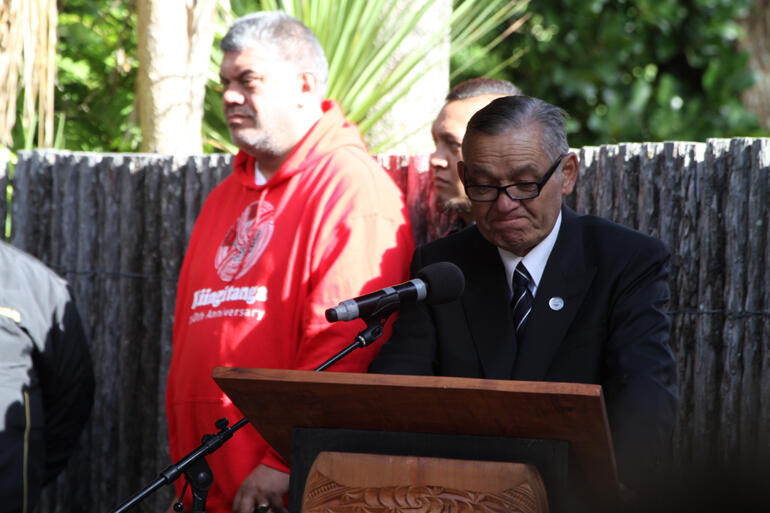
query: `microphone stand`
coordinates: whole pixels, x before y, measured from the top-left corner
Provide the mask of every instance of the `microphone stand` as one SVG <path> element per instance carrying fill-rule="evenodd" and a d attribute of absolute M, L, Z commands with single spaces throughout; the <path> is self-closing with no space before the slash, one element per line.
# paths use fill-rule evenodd
<path fill-rule="evenodd" d="M 367 327 L 358 333 L 354 340 L 354 342 L 315 369 L 315 371 L 323 371 L 351 352 L 355 349 L 365 347 L 369 345 L 382 335 L 385 323 L 390 315 L 399 309 L 400 301 L 398 295 L 386 296 L 378 301 L 376 308 L 372 313 L 367 316 L 362 318 L 365 322 Z"/>
<path fill-rule="evenodd" d="M 232 426 L 228 427 L 228 420 L 224 418 L 216 421 L 215 425 L 220 432 L 213 434 L 207 434 L 203 436 L 201 445 L 186 455 L 178 462 L 171 465 L 164 470 L 155 481 L 136 494 L 123 504 L 113 511 L 113 513 L 121 513 L 127 511 L 143 500 L 162 486 L 172 483 L 184 473 L 193 493 L 193 513 L 204 513 L 207 494 L 213 480 L 213 474 L 205 459 L 206 455 L 210 454 L 221 447 L 223 443 L 232 437 L 233 433 L 247 424 L 248 420 L 243 418 Z M 174 505 L 174 511 L 182 511 L 177 507 L 181 502 Z"/>
<path fill-rule="evenodd" d="M 383 317 L 379 311 L 364 319 L 367 325 L 365 329 L 358 333 L 353 343 L 329 359 L 314 370 L 319 371 L 325 370 L 332 365 L 357 348 L 362 348 L 369 345 L 382 335 L 384 329 L 384 325 L 388 316 L 392 311 Z"/>
<path fill-rule="evenodd" d="M 233 433 L 247 424 L 249 420 L 242 418 L 229 428 L 227 418 L 216 420 L 215 425 L 219 432 L 215 434 L 205 434 L 202 438 L 202 444 L 175 463 L 166 468 L 155 481 L 136 494 L 111 513 L 122 513 L 130 509 L 163 486 L 171 484 L 184 473 L 187 481 L 178 502 L 175 503 L 173 509 L 179 513 L 183 510 L 182 501 L 187 485 L 190 485 L 193 497 L 193 513 L 205 513 L 206 501 L 208 491 L 213 481 L 213 472 L 204 457 L 222 447 L 223 443 L 232 437 Z M 398 309 L 399 301 L 396 296 L 395 300 L 385 301 L 369 316 L 363 319 L 368 327 L 358 333 L 354 342 L 313 370 L 318 371 L 325 370 L 354 350 L 368 346 L 382 335 L 387 317 Z"/>

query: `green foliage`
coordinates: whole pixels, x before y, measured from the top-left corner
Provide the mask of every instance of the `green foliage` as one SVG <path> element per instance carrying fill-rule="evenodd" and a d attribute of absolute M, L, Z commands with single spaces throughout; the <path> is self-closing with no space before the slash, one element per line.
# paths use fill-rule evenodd
<path fill-rule="evenodd" d="M 106 3 L 83 0 L 66 0 L 59 2 L 59 40 L 57 50 L 58 74 L 55 109 L 58 115 L 58 147 L 74 150 L 112 152 L 137 151 L 140 141 L 140 132 L 134 112 L 135 87 L 138 62 L 136 55 L 136 9 L 133 0 L 117 0 Z"/>
<path fill-rule="evenodd" d="M 564 107 L 571 115 L 569 126 L 572 146 L 623 141 L 688 140 L 759 134 L 757 120 L 741 106 L 740 95 L 752 82 L 745 53 L 736 48 L 741 29 L 736 20 L 748 13 L 752 0 L 539 0 L 535 2 L 477 2 L 456 0 L 452 29 L 452 84 L 473 76 L 489 75 L 509 79 L 528 93 Z M 137 151 L 141 136 L 134 111 L 137 68 L 135 0 L 59 0 L 58 78 L 56 92 L 56 147 L 90 151 Z M 364 131 L 381 116 L 377 102 L 385 93 L 412 85 L 407 68 L 428 69 L 419 52 L 394 70 L 384 74 L 379 53 L 389 49 L 375 46 L 375 40 L 394 45 L 420 13 L 424 2 L 412 2 L 388 36 L 373 39 L 371 29 L 383 26 L 369 9 L 388 9 L 389 1 L 327 0 L 231 0 L 232 11 L 219 12 L 216 42 L 213 49 L 203 123 L 207 151 L 233 150 L 221 110 L 221 90 L 218 84 L 218 64 L 222 57 L 216 45 L 233 18 L 261 7 L 283 7 L 304 20 L 318 34 L 329 55 L 332 72 L 329 88 Z M 15 124 L 13 151 L 36 146 L 34 126 L 24 134 L 19 121 Z M 503 28 L 531 15 L 526 25 L 501 42 L 496 40 Z"/>
<path fill-rule="evenodd" d="M 538 97 L 565 108 L 571 115 L 568 125 L 571 145 L 577 146 L 628 141 L 684 140 L 704 140 L 709 137 L 757 135 L 758 121 L 741 106 L 740 93 L 753 84 L 746 53 L 738 50 L 736 42 L 742 31 L 736 20 L 746 15 L 752 0 L 590 0 L 540 0 L 531 4 L 530 30 L 515 35 L 455 80 L 483 75 L 517 52 L 522 54 L 518 62 L 492 75 L 513 81 L 527 94 Z M 453 67 L 461 64 L 453 59 Z"/>
<path fill-rule="evenodd" d="M 406 55 L 393 68 L 385 67 L 399 46 L 421 21 L 435 1 L 400 2 L 404 10 L 396 11 L 397 2 L 393 0 L 269 0 L 231 1 L 233 14 L 239 16 L 258 10 L 283 10 L 303 21 L 317 36 L 326 53 L 330 65 L 328 97 L 337 99 L 348 117 L 358 125 L 364 135 L 436 62 L 430 60 L 430 52 L 449 29 L 453 51 L 459 51 L 486 38 L 486 49 L 492 49 L 503 40 L 506 20 L 517 20 L 526 10 L 527 1 L 511 0 L 488 0 L 484 2 L 465 0 L 457 2 L 450 18 L 435 24 L 435 33 L 419 47 Z M 215 116 L 207 109 L 204 140 L 210 147 L 227 147 L 225 123 L 221 115 Z M 206 101 L 207 105 L 213 105 L 221 93 L 216 83 L 210 83 Z M 218 51 L 212 54 L 214 62 L 220 63 L 221 55 Z M 386 150 L 387 146 L 371 149 L 375 152 Z M 217 42 L 224 32 L 220 26 Z M 387 95 L 388 101 L 380 101 Z"/>

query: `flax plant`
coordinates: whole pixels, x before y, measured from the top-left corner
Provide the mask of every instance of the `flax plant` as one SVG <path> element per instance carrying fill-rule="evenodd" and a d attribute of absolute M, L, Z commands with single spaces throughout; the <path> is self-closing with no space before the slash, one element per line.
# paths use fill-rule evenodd
<path fill-rule="evenodd" d="M 23 147 L 30 148 L 35 140 L 38 146 L 52 146 L 54 142 L 54 89 L 56 77 L 57 0 L 0 0 L 0 145 L 15 147 L 13 133 L 17 118 L 17 108 L 20 93 L 22 97 L 21 131 L 24 139 Z"/>

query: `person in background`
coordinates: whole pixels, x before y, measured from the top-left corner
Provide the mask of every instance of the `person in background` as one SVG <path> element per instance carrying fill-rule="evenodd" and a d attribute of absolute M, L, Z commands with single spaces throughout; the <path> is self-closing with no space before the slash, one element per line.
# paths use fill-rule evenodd
<path fill-rule="evenodd" d="M 429 161 L 436 189 L 437 208 L 442 211 L 449 211 L 455 215 L 448 232 L 452 233 L 472 223 L 471 204 L 464 191 L 462 183 L 457 173 L 457 163 L 463 159 L 461 145 L 467 124 L 473 114 L 494 99 L 504 96 L 517 95 L 522 93 L 514 84 L 503 80 L 487 78 L 474 78 L 462 82 L 451 89 L 445 99 L 445 103 L 431 127 L 431 132 L 435 147 Z"/>
<path fill-rule="evenodd" d="M 335 101 L 325 100 L 328 64 L 317 38 L 304 24 L 282 12 L 258 12 L 236 20 L 220 44 L 224 54 L 220 69 L 223 109 L 232 139 L 239 149 L 233 164 L 233 172 L 209 194 L 195 224 L 178 281 L 172 355 L 166 398 L 171 458 L 176 461 L 200 444 L 202 434 L 210 432 L 216 420 L 225 416 L 233 423 L 242 416 L 211 378 L 213 366 L 231 366 L 282 369 L 314 369 L 352 343 L 364 324 L 361 320 L 331 324 L 324 318 L 325 310 L 345 300 L 406 280 L 413 239 L 401 191 L 368 152 L 357 127 L 347 119 Z M 215 477 L 207 500 L 207 512 L 286 511 L 284 499 L 289 483 L 288 465 L 249 424 L 207 459 Z M 336 371 L 365 371 L 381 344 L 377 343 L 349 354 L 330 369 Z"/>
<path fill-rule="evenodd" d="M 86 337 L 67 283 L 34 257 L 4 242 L 0 242 L 0 413 L 0 512 L 34 512 L 39 502 L 43 486 L 54 479 L 63 469 L 78 443 L 92 409 L 94 389 L 93 367 Z"/>

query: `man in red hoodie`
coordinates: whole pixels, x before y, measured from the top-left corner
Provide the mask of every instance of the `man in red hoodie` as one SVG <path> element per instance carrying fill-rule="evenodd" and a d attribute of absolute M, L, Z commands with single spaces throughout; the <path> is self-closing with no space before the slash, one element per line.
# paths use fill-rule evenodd
<path fill-rule="evenodd" d="M 362 321 L 327 323 L 324 310 L 340 302 L 408 279 L 408 268 L 414 244 L 401 192 L 368 153 L 356 126 L 345 118 L 337 102 L 325 99 L 328 63 L 317 39 L 301 22 L 281 12 L 259 12 L 237 20 L 220 44 L 224 53 L 220 74 L 223 91 L 223 108 L 233 141 L 241 148 L 233 162 L 233 172 L 208 196 L 193 230 L 179 279 L 173 338 L 173 352 L 166 397 L 171 456 L 176 461 L 198 445 L 202 434 L 212 431 L 214 420 L 226 416 L 233 422 L 242 416 L 211 378 L 212 368 L 217 365 L 285 369 L 313 369 L 350 344 L 364 325 Z M 251 426 L 247 426 L 207 459 L 215 477 L 207 499 L 207 512 L 285 511 L 283 499 L 288 489 L 288 466 Z M 352 353 L 331 368 L 337 371 L 364 371 L 380 347 L 376 344 Z"/>

